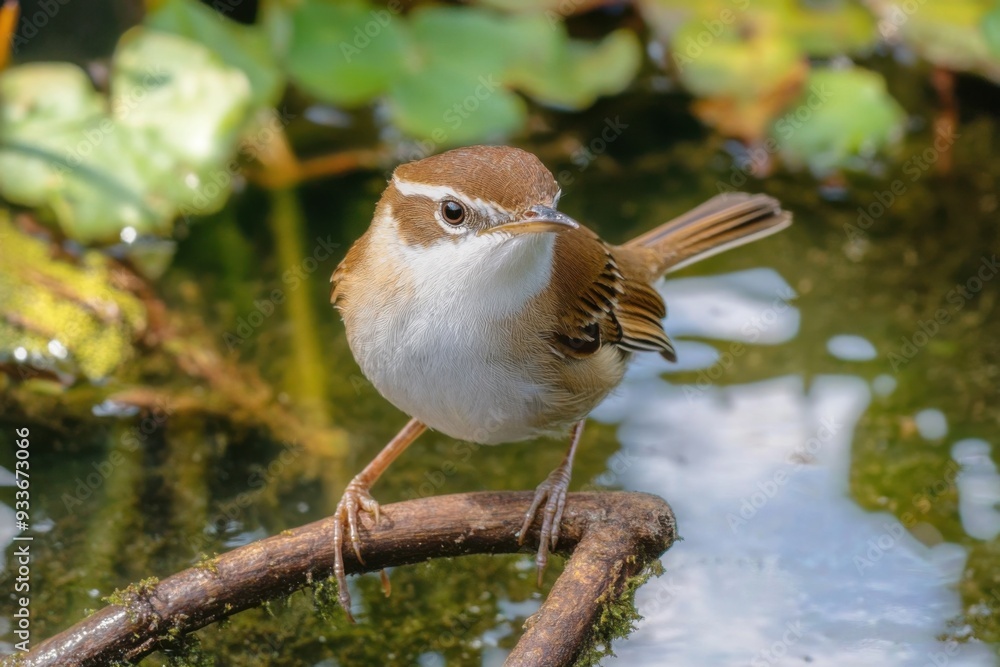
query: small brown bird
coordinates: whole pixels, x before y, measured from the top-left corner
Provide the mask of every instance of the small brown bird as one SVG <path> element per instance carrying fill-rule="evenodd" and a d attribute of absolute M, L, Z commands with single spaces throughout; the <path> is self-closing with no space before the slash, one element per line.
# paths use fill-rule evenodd
<path fill-rule="evenodd" d="M 350 617 L 350 601 L 343 565 L 344 528 L 360 561 L 359 511 L 370 511 L 378 522 L 379 505 L 368 492 L 381 473 L 427 428 L 479 444 L 496 444 L 569 431 L 570 445 L 564 460 L 538 488 L 519 534 L 521 541 L 541 510 L 541 540 L 537 555 L 539 583 L 551 548 L 555 548 L 574 456 L 587 414 L 621 382 L 631 354 L 650 350 L 674 362 L 676 352 L 662 327 L 666 306 L 652 284 L 666 272 L 781 230 L 792 221 L 776 200 L 762 195 L 724 194 L 620 246 L 608 244 L 584 226 L 556 210 L 561 191 L 552 175 L 534 155 L 512 147 L 474 145 L 398 166 L 377 205 L 371 227 L 351 248 L 332 276 L 332 302 L 342 313 L 351 350 L 365 375 L 384 397 L 413 419 L 348 486 L 335 512 L 335 568 L 340 602 Z"/>

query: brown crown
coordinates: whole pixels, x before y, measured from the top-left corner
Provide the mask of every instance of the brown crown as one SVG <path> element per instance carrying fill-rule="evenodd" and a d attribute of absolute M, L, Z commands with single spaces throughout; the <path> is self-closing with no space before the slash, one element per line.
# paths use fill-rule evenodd
<path fill-rule="evenodd" d="M 513 147 L 479 145 L 456 149 L 397 167 L 394 175 L 404 180 L 431 185 L 446 185 L 471 198 L 478 198 L 498 205 L 512 212 L 518 212 L 537 204 L 551 205 L 560 189 L 549 170 L 532 154 Z"/>

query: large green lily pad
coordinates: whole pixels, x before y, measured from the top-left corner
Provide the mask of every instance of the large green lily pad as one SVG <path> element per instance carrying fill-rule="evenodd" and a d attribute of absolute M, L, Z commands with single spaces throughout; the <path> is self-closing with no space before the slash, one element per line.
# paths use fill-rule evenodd
<path fill-rule="evenodd" d="M 319 98 L 336 104 L 357 105 L 385 92 L 403 71 L 407 50 L 405 29 L 401 25 L 405 20 L 383 8 L 377 9 L 367 3 L 347 1 L 337 4 L 304 1 L 298 4 L 290 14 L 289 27 L 291 32 L 284 64 L 291 78 L 303 89 Z"/>
<path fill-rule="evenodd" d="M 333 5 L 313 0 L 304 0 L 290 10 L 287 64 L 290 77 L 301 87 L 325 102 L 353 106 L 385 98 L 392 122 L 413 138 L 430 139 L 441 145 L 455 145 L 509 135 L 524 123 L 526 107 L 514 91 L 524 92 L 540 103 L 575 109 L 587 107 L 600 95 L 617 93 L 630 83 L 640 66 L 641 47 L 635 35 L 621 30 L 596 43 L 569 39 L 563 24 L 537 12 L 510 16 L 478 7 L 421 7 L 404 16 L 360 1 Z"/>
<path fill-rule="evenodd" d="M 149 13 L 144 22 L 147 27 L 191 39 L 209 47 L 223 62 L 242 71 L 249 81 L 255 106 L 264 107 L 276 104 L 284 88 L 284 75 L 276 63 L 269 37 L 257 27 L 239 24 L 223 16 L 226 6 L 217 4 L 218 10 L 194 0 L 167 0 L 160 3 L 155 10 Z"/>
<path fill-rule="evenodd" d="M 0 194 L 12 202 L 39 209 L 41 216 L 57 224 L 67 236 L 86 242 L 113 240 L 128 226 L 138 233 L 166 233 L 179 209 L 208 213 L 219 208 L 228 194 L 232 175 L 225 167 L 252 110 L 250 85 L 243 72 L 226 64 L 208 48 L 184 38 L 139 27 L 123 36 L 112 62 L 110 98 L 95 93 L 85 73 L 73 65 L 41 63 L 14 67 L 0 75 Z"/>

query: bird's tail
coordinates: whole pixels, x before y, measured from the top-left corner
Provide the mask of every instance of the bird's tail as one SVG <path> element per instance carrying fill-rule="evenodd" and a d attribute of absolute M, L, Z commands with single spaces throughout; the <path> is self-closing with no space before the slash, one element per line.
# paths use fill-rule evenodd
<path fill-rule="evenodd" d="M 776 233 L 791 224 L 792 217 L 790 212 L 782 210 L 778 201 L 766 195 L 751 195 L 743 193 L 725 193 L 714 197 L 696 208 L 624 244 L 625 248 L 642 252 L 651 279 L 724 251 Z"/>

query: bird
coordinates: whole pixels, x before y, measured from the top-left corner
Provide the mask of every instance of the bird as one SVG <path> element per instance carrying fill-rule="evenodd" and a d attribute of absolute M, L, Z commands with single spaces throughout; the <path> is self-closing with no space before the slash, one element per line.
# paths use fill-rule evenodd
<path fill-rule="evenodd" d="M 350 350 L 365 377 L 383 397 L 412 419 L 348 485 L 333 514 L 334 570 L 340 603 L 353 623 L 343 559 L 346 538 L 363 563 L 358 513 L 369 512 L 379 522 L 379 505 L 369 491 L 391 463 L 427 428 L 457 439 L 490 446 L 548 435 L 569 436 L 569 446 L 561 463 L 537 488 L 518 535 L 521 544 L 534 521 L 542 521 L 536 560 L 539 585 L 551 551 L 556 547 L 575 455 L 587 416 L 622 380 L 630 358 L 647 351 L 676 362 L 675 348 L 662 327 L 667 307 L 654 285 L 665 273 L 776 232 L 791 224 L 791 214 L 770 196 L 723 192 L 690 211 L 620 245 L 613 245 L 557 208 L 562 192 L 557 180 L 535 155 L 515 147 L 480 145 L 454 149 L 396 167 L 377 205 L 369 229 L 352 245 L 332 275 L 331 301 L 342 317 Z"/>

